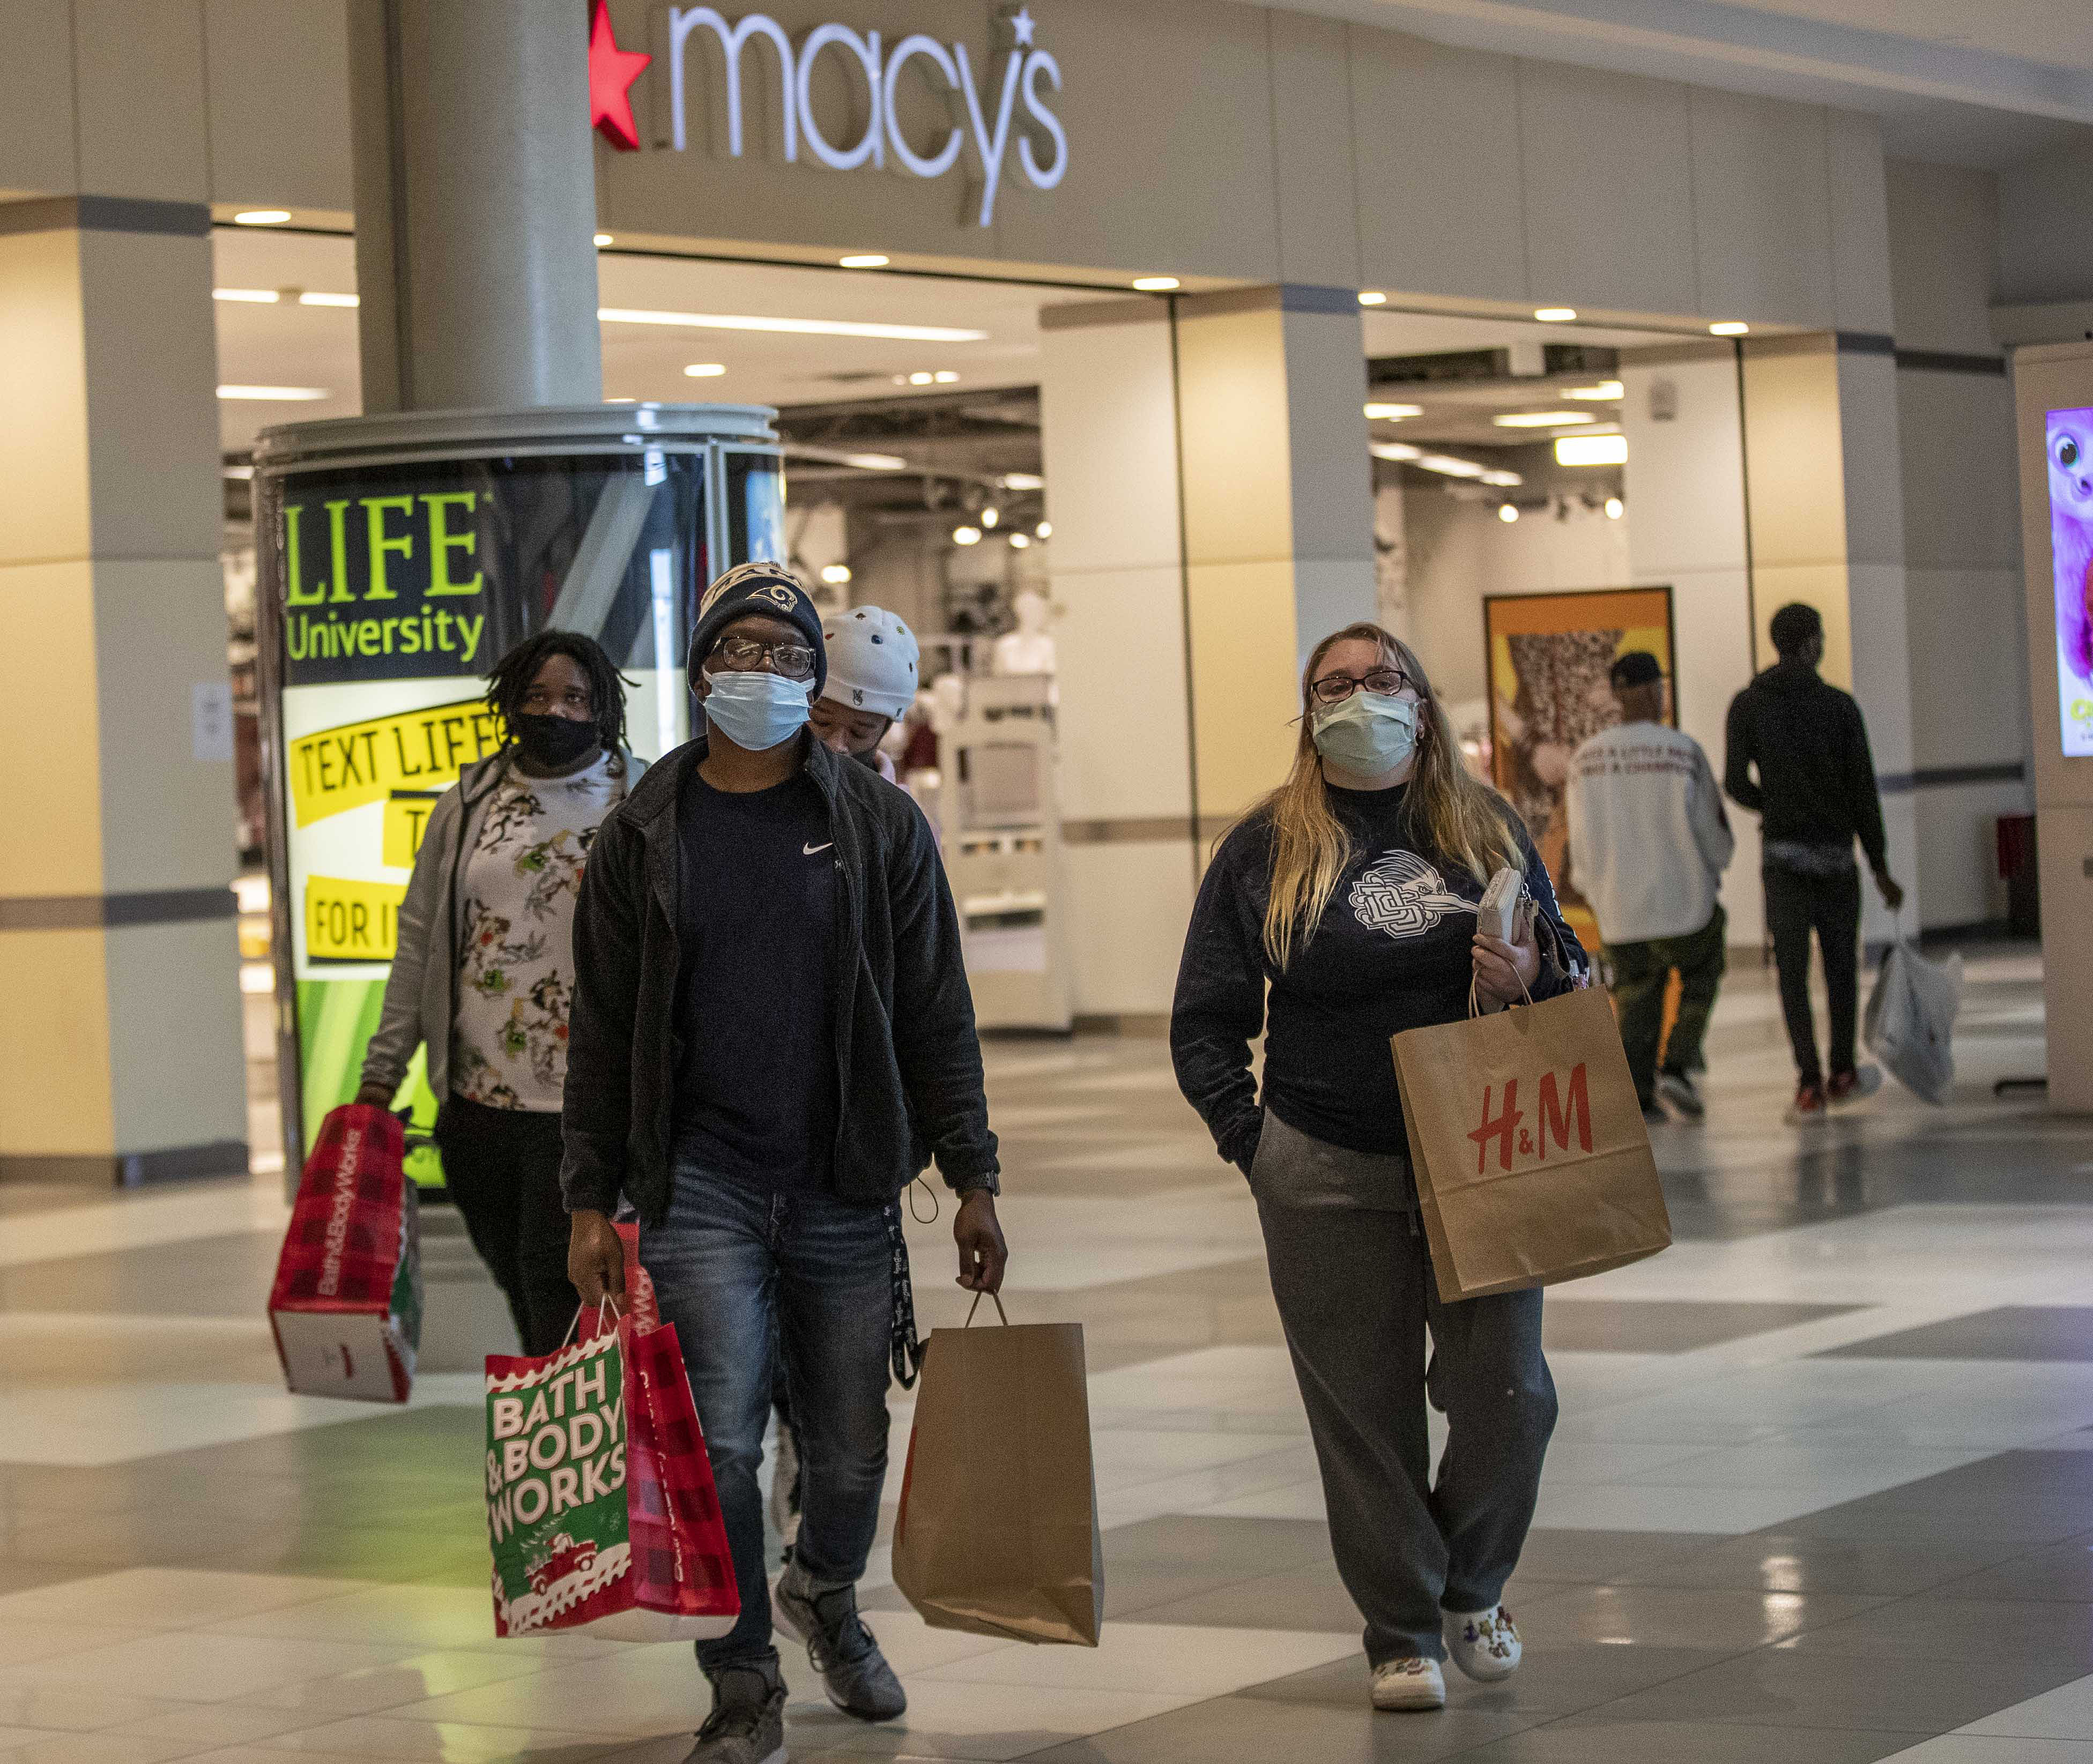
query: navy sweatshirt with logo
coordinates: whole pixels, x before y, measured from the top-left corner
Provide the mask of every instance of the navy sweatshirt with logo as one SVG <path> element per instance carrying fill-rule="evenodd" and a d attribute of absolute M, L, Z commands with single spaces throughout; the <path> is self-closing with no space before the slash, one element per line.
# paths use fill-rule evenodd
<path fill-rule="evenodd" d="M 1411 825 L 1403 787 L 1366 793 L 1326 787 L 1354 853 L 1320 919 L 1279 973 L 1263 949 L 1263 923 L 1271 875 L 1272 832 L 1268 818 L 1254 814 L 1225 837 L 1205 876 L 1192 917 L 1178 976 L 1171 1024 L 1172 1056 L 1181 1089 L 1204 1118 L 1224 1158 L 1247 1171 L 1261 1131 L 1263 1106 L 1300 1132 L 1350 1151 L 1406 1154 L 1407 1142 L 1389 1042 L 1394 1033 L 1466 1018 L 1477 909 L 1484 887 L 1461 865 L 1428 850 Z M 1562 920 L 1547 871 L 1510 806 L 1503 809 L 1523 856 L 1526 889 L 1538 905 L 1541 971 L 1532 994 L 1537 1001 L 1581 984 L 1588 963 L 1578 940 Z M 1251 1041 L 1265 1033 L 1262 1107 L 1251 1069 Z"/>

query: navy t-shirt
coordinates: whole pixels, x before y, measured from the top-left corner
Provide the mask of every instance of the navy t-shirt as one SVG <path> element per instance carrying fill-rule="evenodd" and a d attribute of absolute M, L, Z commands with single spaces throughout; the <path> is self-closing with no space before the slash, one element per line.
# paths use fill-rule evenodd
<path fill-rule="evenodd" d="M 678 1065 L 675 1123 L 677 1154 L 709 1172 L 778 1188 L 826 1188 L 832 1186 L 838 1106 L 833 971 L 839 884 L 831 829 L 820 790 L 804 772 L 761 792 L 718 791 L 692 769 L 679 811 L 681 969 L 676 1014 Z"/>

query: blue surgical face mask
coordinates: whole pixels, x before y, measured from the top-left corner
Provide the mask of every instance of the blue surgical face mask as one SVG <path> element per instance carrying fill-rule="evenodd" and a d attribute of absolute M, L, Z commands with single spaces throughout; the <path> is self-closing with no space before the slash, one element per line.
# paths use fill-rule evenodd
<path fill-rule="evenodd" d="M 737 746 L 752 751 L 767 750 L 791 738 L 808 723 L 810 681 L 795 681 L 770 672 L 723 672 L 704 676 L 712 690 L 702 703 L 707 720 Z"/>
<path fill-rule="evenodd" d="M 1316 708 L 1311 725 L 1312 738 L 1320 754 L 1345 771 L 1361 776 L 1378 776 L 1400 767 L 1415 753 L 1419 706 L 1409 700 L 1371 692 L 1361 688 L 1336 706 Z"/>

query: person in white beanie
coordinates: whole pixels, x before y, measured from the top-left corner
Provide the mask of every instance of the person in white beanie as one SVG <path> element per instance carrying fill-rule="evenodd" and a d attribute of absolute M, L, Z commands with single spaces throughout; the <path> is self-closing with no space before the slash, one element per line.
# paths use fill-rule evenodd
<path fill-rule="evenodd" d="M 890 782 L 896 781 L 894 764 L 879 745 L 895 722 L 915 701 L 918 689 L 919 645 L 901 619 L 886 609 L 868 604 L 834 615 L 824 622 L 823 638 L 828 656 L 828 674 L 822 694 L 811 707 L 810 719 L 816 737 L 836 754 L 860 760 Z"/>

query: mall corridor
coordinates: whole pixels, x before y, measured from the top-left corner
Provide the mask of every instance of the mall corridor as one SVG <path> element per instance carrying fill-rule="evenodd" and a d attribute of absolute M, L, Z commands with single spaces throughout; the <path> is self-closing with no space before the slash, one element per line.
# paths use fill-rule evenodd
<path fill-rule="evenodd" d="M 891 1589 L 865 1591 L 871 1621 L 912 1699 L 905 1722 L 869 1727 L 831 1712 L 795 1649 L 786 1658 L 795 1758 L 1037 1758 L 1058 1764 L 1251 1764 L 1453 1758 L 1522 1764 L 1849 1764 L 1896 1756 L 1935 1764 L 2060 1764 L 2093 1757 L 2093 1205 L 2083 1131 L 1987 1092 L 2042 1057 L 2038 960 L 2002 946 L 1972 961 L 1956 1103 L 1935 1113 L 1895 1092 L 1808 1134 L 1779 1126 L 1788 1068 L 1767 979 L 1738 974 L 1710 1042 L 1710 1124 L 1657 1131 L 1679 1243 L 1656 1260 L 1549 1295 L 1547 1343 L 1563 1402 L 1535 1531 L 1507 1597 L 1528 1642 L 1523 1670 L 1501 1687 L 1454 1682 L 1444 1713 L 1393 1717 L 1367 1708 L 1357 1618 L 1332 1570 L 1319 1485 L 1244 1184 L 1215 1160 L 1155 1038 L 1001 1039 L 989 1048 L 992 1118 L 1005 1144 L 1012 1317 L 1085 1325 L 1107 1589 L 1102 1646 L 1037 1649 L 927 1629 Z M 425 1375 L 403 1412 L 284 1395 L 262 1309 L 284 1213 L 276 1176 L 98 1200 L 24 1184 L 0 1191 L 0 1758 L 9 1764 L 498 1759 L 680 1761 L 706 1701 L 687 1649 L 561 1636 L 496 1642 L 488 1613 L 477 1377 Z M 960 1321 L 943 1223 L 912 1228 L 923 1325 Z M 911 1417 L 895 1393 L 896 1464 Z"/>

